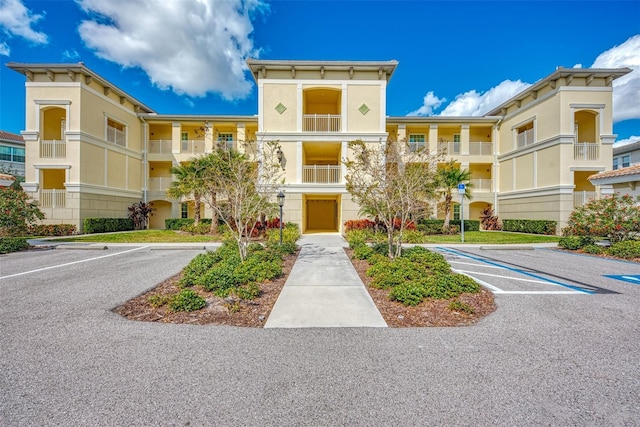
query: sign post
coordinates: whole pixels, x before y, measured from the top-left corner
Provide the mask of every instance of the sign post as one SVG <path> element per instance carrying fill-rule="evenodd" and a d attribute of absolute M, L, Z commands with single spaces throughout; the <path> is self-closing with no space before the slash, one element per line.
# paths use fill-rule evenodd
<path fill-rule="evenodd" d="M 464 183 L 460 183 L 459 185 L 458 183 L 458 192 L 460 195 L 460 208 L 461 230 L 461 242 L 464 243 L 464 208 L 463 210 L 464 204 L 464 196 L 466 191 L 466 187 Z"/>

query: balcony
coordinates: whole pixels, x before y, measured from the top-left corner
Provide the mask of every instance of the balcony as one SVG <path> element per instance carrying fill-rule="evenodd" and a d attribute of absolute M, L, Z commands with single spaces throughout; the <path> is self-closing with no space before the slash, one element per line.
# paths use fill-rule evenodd
<path fill-rule="evenodd" d="M 471 190 L 474 192 L 491 192 L 492 190 L 492 184 L 493 180 L 491 179 L 471 179 L 470 182 L 472 186 Z"/>
<path fill-rule="evenodd" d="M 66 141 L 62 140 L 42 140 L 40 143 L 40 158 L 66 158 Z"/>
<path fill-rule="evenodd" d="M 597 193 L 593 191 L 579 191 L 573 193 L 574 204 L 574 208 L 583 206 L 589 202 L 596 199 Z"/>
<path fill-rule="evenodd" d="M 574 143 L 574 160 L 599 160 L 599 144 L 595 143 Z"/>
<path fill-rule="evenodd" d="M 41 189 L 40 192 L 40 206 L 44 208 L 58 208 L 66 206 L 66 190 L 58 189 Z"/>
<path fill-rule="evenodd" d="M 303 183 L 330 184 L 336 184 L 341 182 L 341 166 L 337 165 L 305 165 L 303 168 Z"/>
<path fill-rule="evenodd" d="M 302 130 L 305 132 L 342 132 L 341 115 L 323 114 L 303 114 L 303 126 Z"/>
<path fill-rule="evenodd" d="M 114 126 L 107 125 L 107 129 L 106 136 L 107 141 L 114 143 L 121 146 L 126 146 L 126 134 L 124 129 L 120 129 Z"/>
<path fill-rule="evenodd" d="M 493 142 L 469 142 L 469 155 L 493 155 Z"/>
<path fill-rule="evenodd" d="M 203 154 L 205 151 L 205 143 L 203 138 L 198 140 L 181 140 L 180 145 L 180 153 L 199 154 Z"/>
<path fill-rule="evenodd" d="M 172 140 L 150 140 L 148 146 L 148 154 L 172 154 Z"/>
<path fill-rule="evenodd" d="M 438 152 L 442 152 L 446 155 L 460 154 L 461 150 L 461 143 L 459 142 L 439 142 L 437 148 Z"/>
<path fill-rule="evenodd" d="M 147 190 L 153 192 L 151 191 L 160 192 L 166 192 L 169 187 L 173 181 L 173 179 L 170 175 L 166 177 L 149 177 L 148 179 Z"/>
<path fill-rule="evenodd" d="M 529 129 L 517 134 L 516 145 L 517 143 L 517 148 L 522 148 L 526 146 L 530 145 L 534 143 L 534 129 Z"/>

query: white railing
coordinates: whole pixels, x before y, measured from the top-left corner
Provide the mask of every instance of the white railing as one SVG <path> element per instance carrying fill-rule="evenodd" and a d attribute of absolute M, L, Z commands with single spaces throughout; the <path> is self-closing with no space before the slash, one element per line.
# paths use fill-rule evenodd
<path fill-rule="evenodd" d="M 574 143 L 574 160 L 599 160 L 599 144 L 595 143 Z"/>
<path fill-rule="evenodd" d="M 107 126 L 107 141 L 114 143 L 121 146 L 126 146 L 125 131 L 116 128 L 111 126 Z"/>
<path fill-rule="evenodd" d="M 58 189 L 41 189 L 40 192 L 40 207 L 51 208 L 66 207 L 66 190 Z"/>
<path fill-rule="evenodd" d="M 534 129 L 529 129 L 517 134 L 517 148 L 522 148 L 526 146 L 530 145 L 534 143 Z"/>
<path fill-rule="evenodd" d="M 574 208 L 580 207 L 597 198 L 597 193 L 592 191 L 579 191 L 573 193 Z"/>
<path fill-rule="evenodd" d="M 341 183 L 341 166 L 337 165 L 307 165 L 303 167 L 303 183 L 319 183 L 324 184 Z"/>
<path fill-rule="evenodd" d="M 323 114 L 303 114 L 303 131 L 308 132 L 341 132 L 342 129 L 341 124 L 341 115 Z"/>
<path fill-rule="evenodd" d="M 148 177 L 148 191 L 166 191 L 170 186 L 174 179 L 171 176 L 167 177 Z"/>
<path fill-rule="evenodd" d="M 42 140 L 40 144 L 40 158 L 66 158 L 66 141 L 62 140 Z"/>
<path fill-rule="evenodd" d="M 439 142 L 437 148 L 438 152 L 443 152 L 445 155 L 460 154 L 461 150 L 461 143 L 459 142 Z"/>
<path fill-rule="evenodd" d="M 493 142 L 469 142 L 469 155 L 493 155 Z"/>
<path fill-rule="evenodd" d="M 471 179 L 470 182 L 472 184 L 471 191 L 485 192 L 489 192 L 492 191 L 492 179 Z"/>
<path fill-rule="evenodd" d="M 172 153 L 172 140 L 149 140 L 148 151 L 151 154 L 168 154 Z"/>
<path fill-rule="evenodd" d="M 180 152 L 182 153 L 201 154 L 205 152 L 205 146 L 204 139 L 199 140 L 180 140 Z"/>

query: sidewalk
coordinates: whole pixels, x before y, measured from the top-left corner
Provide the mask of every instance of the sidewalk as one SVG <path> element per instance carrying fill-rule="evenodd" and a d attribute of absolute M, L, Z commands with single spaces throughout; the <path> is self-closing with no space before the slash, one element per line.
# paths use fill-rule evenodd
<path fill-rule="evenodd" d="M 264 328 L 301 328 L 324 327 L 387 327 L 386 323 L 371 298 L 343 249 L 347 244 L 341 235 L 334 234 L 320 234 L 316 235 L 305 235 L 297 242 L 302 246 L 297 260 L 266 323 Z"/>

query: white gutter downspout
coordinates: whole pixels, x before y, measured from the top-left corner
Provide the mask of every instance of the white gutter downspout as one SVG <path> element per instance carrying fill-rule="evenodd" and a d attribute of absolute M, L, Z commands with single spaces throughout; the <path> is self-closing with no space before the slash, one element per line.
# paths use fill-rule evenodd
<path fill-rule="evenodd" d="M 144 172 L 143 187 L 143 201 L 146 205 L 147 201 L 148 179 L 148 135 L 147 129 L 148 131 L 148 125 L 146 121 L 145 121 L 143 117 L 139 116 L 139 118 L 143 123 L 143 132 L 144 136 L 143 137 L 144 142 L 143 159 Z"/>
<path fill-rule="evenodd" d="M 505 116 L 502 116 L 499 120 L 494 126 L 496 133 L 496 140 L 494 144 L 494 150 L 493 157 L 494 155 L 493 165 L 494 171 L 493 175 L 494 195 L 494 215 L 498 216 L 499 212 L 498 205 L 498 182 L 497 178 L 498 160 L 498 155 L 499 131 L 501 123 L 504 119 Z"/>

